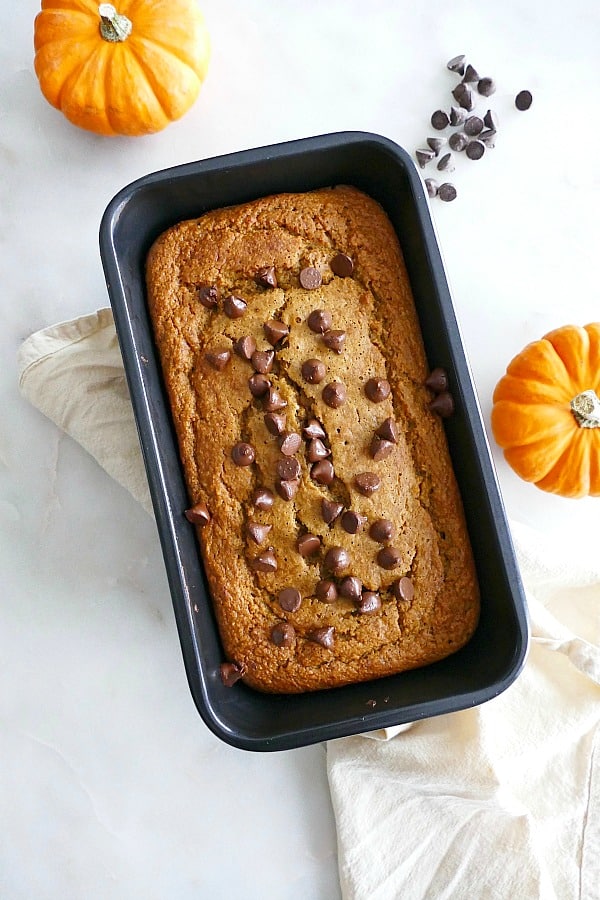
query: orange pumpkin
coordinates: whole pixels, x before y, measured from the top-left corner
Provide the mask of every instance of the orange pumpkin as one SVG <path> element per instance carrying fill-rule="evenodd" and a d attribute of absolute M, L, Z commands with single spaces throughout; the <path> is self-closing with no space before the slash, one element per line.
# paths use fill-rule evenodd
<path fill-rule="evenodd" d="M 550 332 L 543 338 L 528 345 L 512 360 L 494 392 L 491 423 L 495 440 L 503 449 L 506 460 L 519 476 L 544 490 L 572 498 L 600 495 L 600 322 L 583 326 L 567 325 Z"/>
<path fill-rule="evenodd" d="M 208 34 L 196 0 L 118 0 L 119 12 L 112 5 L 91 0 L 44 0 L 34 24 L 35 69 L 44 97 L 76 126 L 104 135 L 140 135 L 158 131 L 184 114 L 195 101 L 206 74 L 210 52 Z"/>

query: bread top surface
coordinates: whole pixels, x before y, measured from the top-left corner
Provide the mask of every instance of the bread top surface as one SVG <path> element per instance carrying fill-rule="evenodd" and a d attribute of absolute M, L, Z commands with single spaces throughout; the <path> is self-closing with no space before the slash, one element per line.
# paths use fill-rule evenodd
<path fill-rule="evenodd" d="M 211 521 L 197 530 L 226 657 L 242 670 L 247 683 L 263 691 L 292 692 L 335 686 L 421 666 L 452 654 L 469 639 L 477 623 L 479 604 L 477 582 L 461 504 L 441 421 L 427 408 L 433 394 L 423 385 L 429 371 L 403 257 L 392 225 L 378 203 L 352 187 L 340 187 L 301 194 L 283 194 L 216 211 L 174 226 L 157 239 L 147 259 L 148 302 L 192 505 L 206 503 Z M 280 442 L 266 426 L 264 399 L 253 397 L 248 383 L 256 368 L 234 350 L 237 340 L 253 336 L 259 351 L 275 351 L 272 369 L 266 376 L 284 404 L 285 430 L 299 434 L 311 419 L 321 423 L 336 478 L 328 485 L 313 479 L 306 438 L 291 458 L 299 461 L 300 475 L 296 493 L 289 501 L 280 496 Z M 327 603 L 315 596 L 318 581 L 332 580 L 338 589 L 346 575 L 359 579 L 364 590 L 378 594 L 380 609 L 362 613 L 356 600 L 342 597 Z M 343 350 L 336 353 L 307 322 L 315 309 L 331 313 L 331 329 L 346 332 Z M 397 423 L 397 439 L 384 459 L 374 460 L 372 444 L 376 430 L 390 417 Z M 327 524 L 322 503 L 338 503 L 365 518 L 358 533 L 348 533 L 339 517 Z M 306 380 L 301 364 L 316 358 L 325 365 L 324 379 L 315 384 Z M 383 542 L 372 539 L 369 526 L 380 518 L 392 522 L 393 538 Z M 273 348 L 263 326 L 272 319 L 284 324 L 290 333 Z M 386 379 L 392 391 L 376 403 L 365 392 L 371 378 Z M 355 478 L 362 473 L 377 474 L 381 485 L 370 497 L 358 490 Z M 248 466 L 237 465 L 231 453 L 240 441 L 252 446 L 256 460 Z M 349 256 L 354 267 L 350 277 L 335 275 L 330 264 L 338 252 Z M 334 382 L 345 386 L 345 401 L 336 408 L 324 400 L 324 389 Z M 308 532 L 322 542 L 314 555 L 304 556 L 297 550 L 297 539 Z M 289 587 L 299 591 L 302 601 L 298 610 L 283 610 L 279 593 Z M 325 559 L 330 548 L 344 548 L 349 564 L 333 572 Z M 275 497 L 271 509 L 261 510 L 252 503 L 256 488 L 267 488 Z M 248 306 L 238 319 L 225 314 L 226 298 L 241 297 Z M 319 270 L 321 285 L 307 289 L 300 282 L 300 273 L 310 267 Z M 386 546 L 398 551 L 399 563 L 391 570 L 381 565 L 380 551 Z M 215 286 L 219 305 L 209 310 L 199 300 L 200 290 Z M 255 276 L 264 267 L 274 267 L 277 287 L 263 286 Z M 413 594 L 408 600 L 392 588 L 402 577 L 410 578 Z M 275 555 L 277 569 L 262 571 L 254 561 L 266 553 Z M 286 641 L 279 647 L 271 637 L 274 625 L 286 625 Z M 231 353 L 223 367 L 216 368 L 212 354 Z M 270 526 L 258 544 L 254 525 Z"/>

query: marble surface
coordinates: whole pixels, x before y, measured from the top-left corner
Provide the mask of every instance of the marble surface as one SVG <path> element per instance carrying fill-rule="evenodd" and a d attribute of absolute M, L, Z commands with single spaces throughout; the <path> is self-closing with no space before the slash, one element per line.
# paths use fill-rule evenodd
<path fill-rule="evenodd" d="M 17 394 L 15 355 L 22 339 L 38 328 L 107 305 L 98 249 L 98 224 L 107 202 L 124 184 L 155 169 L 231 151 L 319 133 L 354 129 L 378 132 L 413 150 L 430 134 L 429 114 L 447 103 L 453 80 L 444 63 L 461 51 L 499 83 L 493 102 L 502 122 L 496 149 L 476 164 L 461 158 L 453 177 L 460 194 L 455 203 L 431 205 L 487 427 L 492 389 L 512 356 L 527 342 L 564 323 L 598 320 L 600 304 L 597 270 L 600 196 L 598 93 L 600 86 L 600 9 L 594 0 L 483 3 L 431 0 L 426 4 L 337 2 L 244 0 L 206 0 L 203 4 L 214 46 L 210 73 L 200 98 L 186 117 L 155 137 L 106 140 L 76 129 L 42 99 L 33 70 L 32 23 L 39 5 L 27 0 L 12 5 L 0 32 L 0 249 L 2 280 L 0 471 L 0 561 L 3 577 L 0 608 L 0 896 L 8 899 L 217 898 L 333 900 L 340 896 L 336 864 L 336 840 L 322 745 L 280 754 L 252 754 L 230 748 L 213 737 L 199 719 L 188 692 L 154 523 L 75 443 L 61 434 Z M 571 502 L 542 494 L 514 477 L 491 443 L 509 515 L 548 533 L 597 528 L 599 500 Z M 518 114 L 511 101 L 522 87 L 535 94 L 531 111 Z"/>

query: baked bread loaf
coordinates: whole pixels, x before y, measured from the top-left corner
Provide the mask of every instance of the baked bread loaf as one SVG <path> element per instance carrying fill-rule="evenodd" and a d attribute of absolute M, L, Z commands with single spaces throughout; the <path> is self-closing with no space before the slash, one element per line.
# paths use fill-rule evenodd
<path fill-rule="evenodd" d="M 268 692 L 300 692 L 367 680 L 432 663 L 458 650 L 472 635 L 479 616 L 478 588 L 462 507 L 439 414 L 452 412 L 443 372 L 429 372 L 401 249 L 391 223 L 377 202 L 350 186 L 296 194 L 275 195 L 178 224 L 157 238 L 147 258 L 147 297 L 190 497 L 187 518 L 195 524 L 226 658 L 220 674 L 229 685 L 241 677 L 251 687 Z"/>

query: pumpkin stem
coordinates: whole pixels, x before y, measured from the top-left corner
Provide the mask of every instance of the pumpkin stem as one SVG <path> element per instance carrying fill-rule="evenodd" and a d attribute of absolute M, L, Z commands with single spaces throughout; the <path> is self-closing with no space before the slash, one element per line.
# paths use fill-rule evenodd
<path fill-rule="evenodd" d="M 100 32 L 103 39 L 109 42 L 120 42 L 125 41 L 130 34 L 132 29 L 132 23 L 126 16 L 118 14 L 114 6 L 108 3 L 100 3 L 98 10 L 101 19 L 100 26 Z"/>
<path fill-rule="evenodd" d="M 570 404 L 571 410 L 579 426 L 583 428 L 595 428 L 600 427 L 600 400 L 594 390 L 586 390 L 573 398 Z"/>

